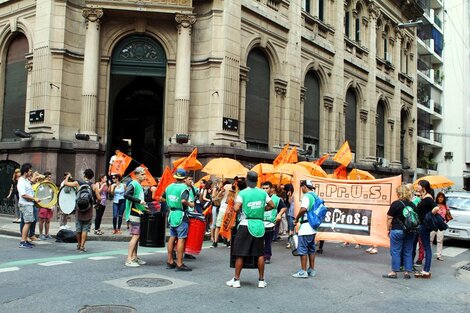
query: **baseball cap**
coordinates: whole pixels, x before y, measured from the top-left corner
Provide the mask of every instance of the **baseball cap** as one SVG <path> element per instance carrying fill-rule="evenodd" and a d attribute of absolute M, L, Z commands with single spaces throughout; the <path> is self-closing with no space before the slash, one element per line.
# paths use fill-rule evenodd
<path fill-rule="evenodd" d="M 187 174 L 185 173 L 187 172 L 183 169 L 177 169 L 174 175 L 173 176 L 175 179 L 180 180 L 185 179 Z"/>
<path fill-rule="evenodd" d="M 301 180 L 300 182 L 300 186 L 305 186 L 309 189 L 312 190 L 316 189 L 315 188 L 311 180 Z"/>
<path fill-rule="evenodd" d="M 247 174 L 246 181 L 247 186 L 252 188 L 256 187 L 258 179 L 258 175 L 257 173 L 253 171 L 249 171 Z"/>

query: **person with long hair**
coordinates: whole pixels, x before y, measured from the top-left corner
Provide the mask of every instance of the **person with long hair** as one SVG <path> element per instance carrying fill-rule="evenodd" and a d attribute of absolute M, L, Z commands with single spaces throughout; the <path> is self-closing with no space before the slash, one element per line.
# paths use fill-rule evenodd
<path fill-rule="evenodd" d="M 414 273 L 416 278 L 430 278 L 431 276 L 430 270 L 431 266 L 432 256 L 432 251 L 430 241 L 430 234 L 431 230 L 426 227 L 423 223 L 426 215 L 430 212 L 433 214 L 437 214 L 439 208 L 434 201 L 434 191 L 427 180 L 422 180 L 418 182 L 417 191 L 421 198 L 421 200 L 417 207 L 417 211 L 421 225 L 420 224 L 419 235 L 421 239 L 425 253 L 425 261 L 424 266 L 422 271 Z"/>
<path fill-rule="evenodd" d="M 403 213 L 405 207 L 410 207 L 414 210 L 417 209 L 411 200 L 412 194 L 410 190 L 403 184 L 397 187 L 396 191 L 398 199 L 393 202 L 392 203 L 387 213 L 387 227 L 389 232 L 391 261 L 391 272 L 382 276 L 385 278 L 397 279 L 397 274 L 400 270 L 400 264 L 403 256 L 404 274 L 404 279 L 410 279 L 413 265 L 412 252 L 415 235 L 415 233 L 407 232 L 402 228 L 405 222 L 405 217 Z"/>
<path fill-rule="evenodd" d="M 15 211 L 15 220 L 13 220 L 13 223 L 20 223 L 20 213 L 18 205 L 19 197 L 17 187 L 18 180 L 21 175 L 20 169 L 18 168 L 13 172 L 12 182 L 9 193 L 7 197 L 7 198 L 12 200 L 14 205 Z"/>
<path fill-rule="evenodd" d="M 444 260 L 442 256 L 443 242 L 444 235 L 444 231 L 439 230 L 437 231 L 432 231 L 430 235 L 430 242 L 432 243 L 434 240 L 434 238 L 437 238 L 437 253 L 436 251 L 437 260 L 442 261 Z M 442 217 L 445 222 L 446 220 L 446 213 L 449 209 L 449 208 L 446 203 L 446 198 L 444 193 L 443 192 L 439 192 L 436 197 L 436 202 L 439 207 L 438 214 Z"/>
<path fill-rule="evenodd" d="M 124 198 L 125 189 L 125 185 L 121 182 L 122 176 L 118 174 L 114 174 L 112 177 L 112 182 L 113 182 L 111 186 L 110 191 L 113 196 L 113 234 L 122 234 L 121 227 L 123 218 L 123 214 L 125 210 L 126 201 Z"/>
<path fill-rule="evenodd" d="M 100 228 L 102 219 L 106 206 L 107 197 L 108 193 L 108 188 L 107 175 L 103 174 L 99 176 L 99 180 L 94 184 L 93 188 L 95 193 L 96 203 L 95 208 L 96 212 L 95 219 L 95 224 L 94 235 L 103 235 L 104 233 Z"/>

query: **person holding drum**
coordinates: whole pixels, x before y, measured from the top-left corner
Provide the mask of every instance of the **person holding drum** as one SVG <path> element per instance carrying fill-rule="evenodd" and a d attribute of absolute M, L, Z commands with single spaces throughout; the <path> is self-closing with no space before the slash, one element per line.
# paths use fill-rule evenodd
<path fill-rule="evenodd" d="M 134 173 L 136 178 L 129 183 L 126 191 L 124 194 L 124 198 L 126 199 L 125 218 L 126 221 L 130 222 L 130 231 L 131 239 L 129 243 L 127 259 L 124 266 L 133 267 L 138 267 L 147 263 L 144 260 L 140 259 L 137 254 L 141 228 L 140 229 L 141 220 L 141 216 L 146 209 L 145 207 L 146 203 L 144 199 L 144 191 L 141 184 L 146 178 L 146 170 L 142 167 L 136 167 Z"/>
<path fill-rule="evenodd" d="M 77 206 L 76 210 L 76 220 L 75 224 L 76 228 L 77 246 L 77 250 L 80 252 L 87 252 L 85 245 L 87 239 L 87 235 L 90 230 L 93 217 L 93 207 L 91 203 L 88 209 L 84 210 Z M 83 175 L 85 181 L 70 181 L 71 176 L 70 173 L 66 176 L 63 182 L 63 186 L 73 187 L 79 190 L 81 185 L 88 185 L 91 189 L 93 184 L 92 180 L 94 176 L 93 170 L 89 169 L 85 169 Z"/>
<path fill-rule="evenodd" d="M 267 192 L 274 204 L 274 209 L 265 212 L 264 215 L 265 227 L 266 233 L 264 237 L 264 255 L 265 263 L 268 264 L 271 262 L 272 250 L 271 248 L 274 234 L 274 229 L 275 225 L 281 221 L 282 216 L 287 210 L 286 206 L 284 202 L 277 194 L 277 186 L 272 184 L 271 182 L 267 181 L 262 184 L 262 189 Z"/>
<path fill-rule="evenodd" d="M 240 276 L 244 261 L 242 257 L 249 256 L 258 257 L 257 262 L 259 275 L 258 288 L 265 288 L 267 284 L 264 279 L 264 243 L 265 227 L 263 221 L 265 212 L 274 209 L 274 203 L 266 192 L 256 187 L 258 178 L 257 172 L 252 171 L 248 171 L 246 181 L 247 188 L 240 191 L 236 197 L 234 208 L 235 212 L 240 212 L 238 229 L 233 244 L 233 255 L 236 256 L 235 265 L 235 272 L 234 276 L 231 280 L 226 282 L 227 287 L 240 288 Z"/>
<path fill-rule="evenodd" d="M 170 239 L 168 240 L 167 255 L 167 269 L 176 269 L 176 271 L 192 271 L 192 269 L 183 263 L 183 257 L 189 225 L 189 219 L 187 215 L 188 207 L 194 207 L 194 202 L 190 202 L 190 192 L 185 181 L 187 177 L 185 169 L 178 169 L 174 175 L 176 182 L 169 185 L 162 196 L 162 198 L 166 203 L 169 210 L 168 221 L 170 225 Z M 176 254 L 177 258 L 175 263 L 173 252 L 176 244 Z"/>

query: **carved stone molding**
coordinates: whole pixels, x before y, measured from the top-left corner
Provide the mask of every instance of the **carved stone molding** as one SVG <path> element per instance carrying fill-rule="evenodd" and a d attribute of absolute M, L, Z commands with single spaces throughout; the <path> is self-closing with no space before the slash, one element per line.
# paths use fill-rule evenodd
<path fill-rule="evenodd" d="M 274 79 L 274 83 L 275 91 L 277 95 L 281 95 L 283 96 L 286 94 L 287 90 L 287 81 L 285 81 L 281 79 Z"/>
<path fill-rule="evenodd" d="M 408 131 L 409 136 L 413 136 L 414 131 L 414 127 L 410 127 L 409 126 Z"/>
<path fill-rule="evenodd" d="M 328 111 L 332 111 L 334 103 L 334 98 L 330 96 L 324 96 L 323 98 L 324 102 L 324 106 Z"/>
<path fill-rule="evenodd" d="M 247 82 L 249 80 L 248 78 L 249 68 L 245 66 L 241 65 L 240 68 L 240 80 L 243 81 Z"/>
<path fill-rule="evenodd" d="M 306 88 L 305 87 L 301 87 L 300 94 L 300 100 L 302 103 L 305 102 L 306 97 L 305 94 L 306 92 Z"/>
<path fill-rule="evenodd" d="M 25 69 L 29 72 L 31 72 L 33 68 L 33 62 L 31 61 L 27 61 L 25 65 Z"/>
<path fill-rule="evenodd" d="M 82 16 L 86 19 L 86 26 L 88 29 L 89 22 L 96 23 L 96 26 L 98 30 L 100 26 L 100 20 L 104 14 L 102 9 L 98 8 L 84 8 L 82 12 Z"/>
<path fill-rule="evenodd" d="M 391 130 L 395 129 L 394 128 L 395 120 L 394 120 L 390 118 L 387 120 L 387 121 L 390 126 Z"/>
<path fill-rule="evenodd" d="M 177 28 L 180 35 L 181 33 L 181 29 L 184 28 L 189 28 L 189 35 L 191 35 L 192 26 L 196 21 L 196 17 L 195 15 L 183 14 L 176 14 L 175 17 L 175 21 L 178 23 Z"/>
<path fill-rule="evenodd" d="M 347 101 L 343 102 L 343 113 L 346 114 L 347 110 L 348 103 L 346 102 Z"/>
<path fill-rule="evenodd" d="M 360 117 L 361 121 L 366 122 L 367 122 L 368 116 L 368 111 L 365 109 L 360 109 Z"/>
<path fill-rule="evenodd" d="M 377 5 L 374 3 L 370 3 L 368 7 L 369 15 L 371 18 L 375 19 L 379 18 L 380 14 L 381 14 L 379 9 Z"/>

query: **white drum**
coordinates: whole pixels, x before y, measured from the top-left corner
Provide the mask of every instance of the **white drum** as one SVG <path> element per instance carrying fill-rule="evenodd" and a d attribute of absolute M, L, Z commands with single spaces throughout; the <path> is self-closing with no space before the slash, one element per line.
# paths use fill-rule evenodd
<path fill-rule="evenodd" d="M 67 214 L 71 214 L 75 209 L 76 203 L 76 192 L 75 188 L 66 186 L 63 186 L 60 190 L 59 192 L 58 201 L 59 206 L 63 213 Z"/>
<path fill-rule="evenodd" d="M 50 208 L 54 206 L 57 202 L 58 194 L 58 189 L 56 185 L 50 182 L 41 182 L 36 188 L 34 193 L 35 199 L 36 197 L 39 201 L 38 205 L 41 207 L 46 208 Z"/>

